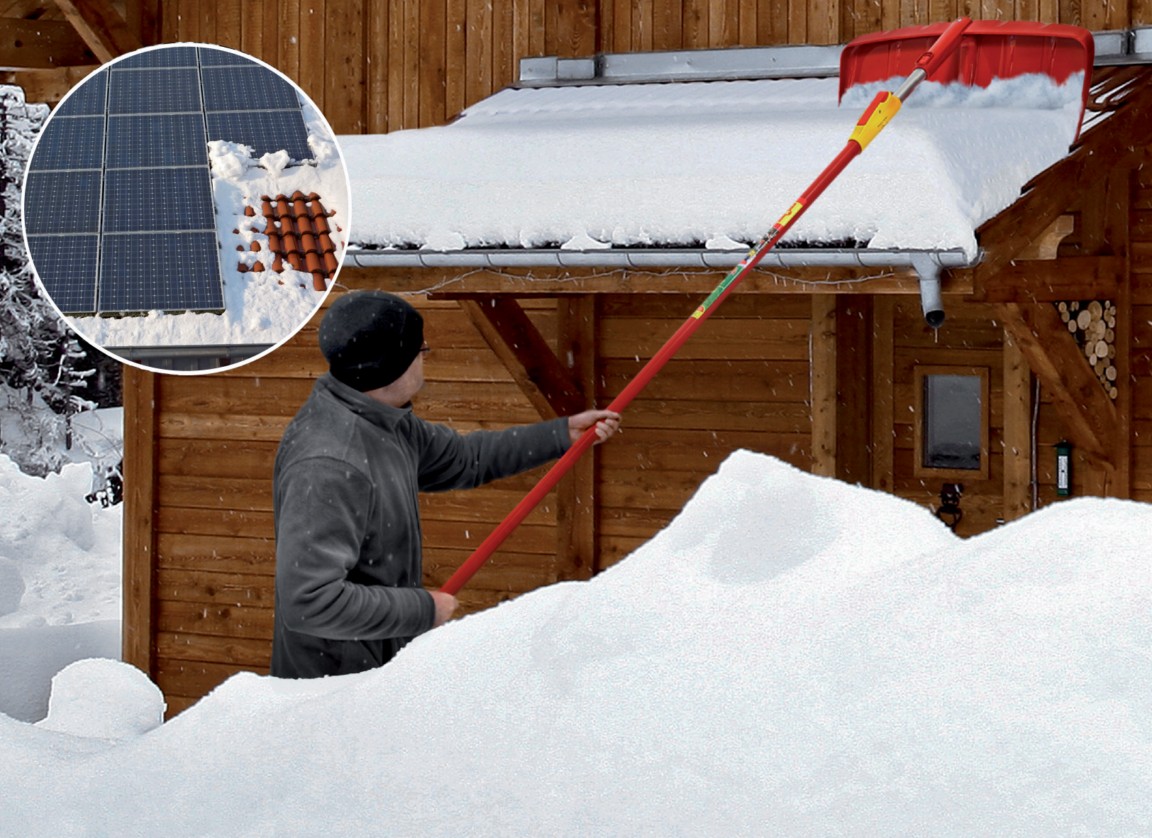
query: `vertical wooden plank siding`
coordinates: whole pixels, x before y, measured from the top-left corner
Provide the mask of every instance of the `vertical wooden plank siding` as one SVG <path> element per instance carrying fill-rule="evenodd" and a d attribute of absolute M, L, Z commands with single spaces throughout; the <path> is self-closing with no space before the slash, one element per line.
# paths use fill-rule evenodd
<path fill-rule="evenodd" d="M 446 108 L 447 39 L 446 26 L 446 0 L 419 0 L 419 29 L 415 37 L 419 46 L 418 61 L 419 90 L 418 127 L 425 127 L 443 124 L 450 116 Z"/>
<path fill-rule="evenodd" d="M 872 393 L 873 416 L 872 439 L 872 487 L 884 491 L 892 491 L 894 435 L 894 302 L 892 297 L 882 296 L 874 301 L 873 311 L 872 364 Z"/>
<path fill-rule="evenodd" d="M 365 42 L 363 50 L 365 62 L 365 110 L 364 121 L 366 133 L 386 133 L 390 130 L 389 107 L 390 73 L 389 61 L 391 54 L 389 39 L 389 27 L 391 4 L 380 0 L 369 0 L 365 12 L 366 18 L 364 22 Z M 334 130 L 341 132 L 345 130 L 342 125 Z"/>
<path fill-rule="evenodd" d="M 364 47 L 365 9 L 363 0 L 330 0 L 322 29 L 321 51 L 316 60 L 324 81 L 324 104 L 322 109 L 331 123 L 339 126 L 342 133 L 360 134 L 366 132 L 366 73 Z"/>
<path fill-rule="evenodd" d="M 300 33 L 299 29 L 300 9 L 300 0 L 279 0 L 277 7 L 279 14 L 277 23 L 278 33 L 275 60 L 269 62 L 298 83 L 319 106 L 321 100 L 316 96 L 311 84 L 303 83 L 300 72 Z"/>
<path fill-rule="evenodd" d="M 329 22 L 326 0 L 300 0 L 297 26 L 299 49 L 299 68 L 294 78 L 320 109 L 325 113 L 330 109 L 327 97 L 329 89 L 329 74 L 336 71 L 340 61 L 340 47 L 334 44 L 330 46 L 325 40 Z M 331 58 L 332 66 L 326 65 L 326 56 Z"/>

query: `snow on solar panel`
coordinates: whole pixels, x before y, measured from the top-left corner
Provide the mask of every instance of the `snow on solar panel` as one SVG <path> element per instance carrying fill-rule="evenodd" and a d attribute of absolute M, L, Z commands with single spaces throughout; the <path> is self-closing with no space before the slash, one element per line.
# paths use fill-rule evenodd
<path fill-rule="evenodd" d="M 293 160 L 309 160 L 314 157 L 308 144 L 307 135 L 298 107 L 295 111 L 285 110 L 207 113 L 208 135 L 210 139 L 226 139 L 249 146 L 253 151 L 253 156 L 257 159 L 266 153 L 285 150 Z"/>
<path fill-rule="evenodd" d="M 162 166 L 183 166 L 202 165 L 205 160 L 206 137 L 203 115 L 198 112 L 182 114 L 113 116 L 108 117 L 108 144 L 106 164 L 108 169 Z"/>
<path fill-rule="evenodd" d="M 84 235 L 52 236 L 30 236 L 28 240 L 32 259 L 50 297 L 62 312 L 77 314 L 93 314 L 96 310 L 96 290 L 95 278 L 99 237 L 94 234 Z"/>
<path fill-rule="evenodd" d="M 170 311 L 220 311 L 224 309 L 222 287 L 219 280 L 206 281 L 219 275 L 218 249 L 215 231 L 195 233 L 170 233 L 159 236 L 139 234 L 108 234 L 103 237 L 103 251 L 101 255 L 98 309 L 104 312 L 139 313 L 153 310 Z"/>

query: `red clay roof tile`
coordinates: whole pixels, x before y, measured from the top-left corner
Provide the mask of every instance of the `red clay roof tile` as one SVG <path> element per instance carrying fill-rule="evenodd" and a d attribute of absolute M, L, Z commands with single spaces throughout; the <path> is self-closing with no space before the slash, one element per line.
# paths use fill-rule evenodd
<path fill-rule="evenodd" d="M 278 273 L 283 272 L 285 261 L 295 270 L 312 273 L 314 290 L 324 291 L 340 266 L 336 247 L 332 240 L 328 216 L 335 214 L 325 210 L 319 196 L 314 193 L 306 195 L 299 191 L 290 195 L 261 196 L 261 212 L 264 217 L 268 248 L 273 257 L 272 270 Z M 247 216 L 255 216 L 255 207 L 247 206 L 244 211 Z M 251 247 L 254 252 L 262 250 L 260 242 L 253 241 Z M 251 270 L 265 270 L 263 263 L 258 261 Z M 241 271 L 248 270 L 243 265 Z"/>

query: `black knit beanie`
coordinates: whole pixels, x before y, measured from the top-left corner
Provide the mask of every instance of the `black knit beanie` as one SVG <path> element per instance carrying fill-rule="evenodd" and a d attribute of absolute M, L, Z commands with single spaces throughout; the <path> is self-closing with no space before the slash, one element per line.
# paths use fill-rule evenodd
<path fill-rule="evenodd" d="M 363 392 L 388 385 L 400 378 L 416 358 L 423 344 L 423 318 L 407 301 L 391 294 L 374 290 L 348 292 L 339 297 L 330 307 L 319 326 L 319 343 L 333 376 L 343 383 Z"/>

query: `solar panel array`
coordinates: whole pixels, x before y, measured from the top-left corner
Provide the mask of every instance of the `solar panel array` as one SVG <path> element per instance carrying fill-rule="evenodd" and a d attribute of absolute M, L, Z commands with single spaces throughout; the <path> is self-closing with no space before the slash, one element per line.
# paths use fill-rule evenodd
<path fill-rule="evenodd" d="M 223 311 L 224 304 L 207 141 L 226 140 L 251 146 L 255 157 L 283 149 L 296 161 L 312 157 L 295 87 L 271 70 L 238 54 L 210 47 L 174 46 L 142 52 L 95 72 L 57 108 L 45 127 L 31 159 L 24 197 L 24 220 L 32 262 L 49 295 L 63 313 L 73 315 L 141 313 L 151 311 Z"/>

